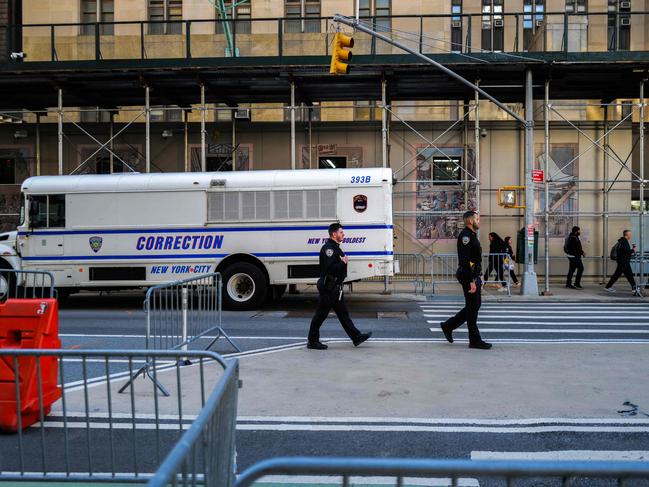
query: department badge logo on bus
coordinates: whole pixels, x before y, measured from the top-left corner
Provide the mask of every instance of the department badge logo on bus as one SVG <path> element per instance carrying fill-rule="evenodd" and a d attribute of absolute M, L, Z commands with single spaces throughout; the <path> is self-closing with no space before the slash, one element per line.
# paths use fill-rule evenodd
<path fill-rule="evenodd" d="M 101 249 L 103 241 L 103 237 L 94 236 L 89 238 L 89 244 L 92 250 L 96 253 Z"/>
<path fill-rule="evenodd" d="M 360 194 L 353 197 L 353 206 L 355 210 L 356 211 L 360 213 L 364 212 L 367 208 L 367 201 L 368 199 L 366 195 L 365 195 Z"/>

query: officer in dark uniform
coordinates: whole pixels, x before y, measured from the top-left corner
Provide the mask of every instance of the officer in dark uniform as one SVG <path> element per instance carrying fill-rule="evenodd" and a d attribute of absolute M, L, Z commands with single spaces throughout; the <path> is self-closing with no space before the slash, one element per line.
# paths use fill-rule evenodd
<path fill-rule="evenodd" d="M 308 338 L 307 349 L 326 350 L 327 346 L 319 341 L 319 329 L 326 318 L 331 308 L 333 308 L 341 324 L 356 347 L 371 337 L 372 333 L 361 333 L 354 325 L 350 317 L 344 300 L 343 289 L 343 284 L 347 274 L 348 258 L 340 248 L 340 244 L 344 238 L 343 227 L 338 223 L 334 223 L 329 226 L 328 231 L 330 237 L 320 250 L 319 260 L 320 270 L 320 277 L 317 283 L 319 298 L 317 309 L 311 323 Z"/>
<path fill-rule="evenodd" d="M 453 343 L 452 332 L 466 321 L 469 334 L 469 348 L 473 348 L 486 350 L 492 348 L 491 344 L 482 340 L 477 324 L 478 313 L 481 305 L 481 268 L 482 250 L 476 232 L 479 228 L 479 215 L 473 211 L 466 211 L 463 216 L 465 226 L 459 235 L 457 243 L 458 257 L 458 268 L 456 276 L 462 286 L 465 300 L 465 306 L 456 315 L 441 323 L 441 328 L 447 341 Z"/>

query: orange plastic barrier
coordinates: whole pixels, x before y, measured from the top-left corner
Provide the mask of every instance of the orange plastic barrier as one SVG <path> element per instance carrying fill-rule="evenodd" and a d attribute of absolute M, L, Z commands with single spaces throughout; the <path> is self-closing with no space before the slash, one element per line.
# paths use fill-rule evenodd
<path fill-rule="evenodd" d="M 57 349 L 62 346 L 58 334 L 58 305 L 56 299 L 10 299 L 0 306 L 0 429 L 15 432 L 18 428 L 14 357 L 2 354 L 2 349 Z M 19 379 L 21 427 L 25 428 L 40 420 L 39 403 L 39 390 L 37 358 L 33 356 L 17 356 Z M 38 358 L 40 365 L 43 415 L 49 414 L 52 404 L 61 397 L 61 391 L 57 384 L 58 372 L 58 362 L 56 357 L 45 356 Z"/>

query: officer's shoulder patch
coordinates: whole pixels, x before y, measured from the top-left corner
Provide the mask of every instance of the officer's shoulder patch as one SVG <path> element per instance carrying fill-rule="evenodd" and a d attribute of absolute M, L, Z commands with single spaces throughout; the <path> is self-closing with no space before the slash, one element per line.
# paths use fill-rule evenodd
<path fill-rule="evenodd" d="M 469 243 L 470 239 L 470 237 L 468 236 L 464 236 L 462 239 L 462 243 L 465 245 L 467 245 Z"/>
<path fill-rule="evenodd" d="M 330 248 L 329 248 L 325 250 L 325 255 L 326 253 L 327 257 L 332 257 L 334 253 L 334 250 Z"/>

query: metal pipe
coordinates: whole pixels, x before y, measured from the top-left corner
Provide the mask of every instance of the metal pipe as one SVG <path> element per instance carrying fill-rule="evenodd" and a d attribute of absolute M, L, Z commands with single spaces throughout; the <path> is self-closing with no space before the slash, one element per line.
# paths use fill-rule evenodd
<path fill-rule="evenodd" d="M 480 186 L 480 121 L 479 98 L 479 91 L 474 91 L 475 109 L 474 139 L 474 153 L 475 161 L 474 176 L 476 181 L 475 196 L 475 211 L 480 212 L 481 201 Z M 476 86 L 480 81 L 476 80 Z"/>
<path fill-rule="evenodd" d="M 290 95 L 291 101 L 290 114 L 291 148 L 291 169 L 294 170 L 296 169 L 296 129 L 295 125 L 296 121 L 295 112 L 295 83 L 291 81 L 290 88 Z"/>
<path fill-rule="evenodd" d="M 40 177 L 41 171 L 41 150 L 40 127 L 40 113 L 37 113 L 36 116 L 36 175 Z"/>
<path fill-rule="evenodd" d="M 308 159 L 309 169 L 312 169 L 312 120 L 313 108 L 309 106 L 308 115 L 308 148 L 309 146 L 308 153 Z"/>
<path fill-rule="evenodd" d="M 232 121 L 232 171 L 236 171 L 237 170 L 236 165 L 236 148 L 237 144 L 236 139 L 236 120 L 235 111 L 233 110 L 231 119 Z"/>
<path fill-rule="evenodd" d="M 608 120 L 608 106 L 604 106 L 604 131 L 606 135 L 604 141 L 604 146 L 606 150 L 603 153 L 603 176 L 604 180 L 602 184 L 603 211 L 604 215 L 602 223 L 602 250 L 603 256 L 602 263 L 603 283 L 605 282 L 608 272 L 608 260 L 606 255 L 606 250 L 608 246 L 608 238 L 609 240 L 608 230 L 609 191 L 607 190 L 608 168 L 609 163 L 608 154 L 609 147 Z"/>
<path fill-rule="evenodd" d="M 644 121 L 645 113 L 644 86 L 645 80 L 640 81 L 640 111 L 639 134 L 639 176 L 641 180 L 639 191 L 641 210 L 640 208 L 639 237 L 639 250 L 641 258 L 639 264 L 639 284 L 643 290 L 644 285 L 644 231 L 645 209 L 644 191 L 645 185 L 644 169 L 645 161 Z"/>
<path fill-rule="evenodd" d="M 57 129 L 58 139 L 58 175 L 63 175 L 63 94 L 62 89 L 58 88 L 58 93 Z"/>
<path fill-rule="evenodd" d="M 544 219 L 545 227 L 544 231 L 545 249 L 544 291 L 546 294 L 550 292 L 550 263 L 549 218 L 549 185 L 546 177 L 544 177 L 544 193 L 545 197 L 544 206 Z M 544 175 L 547 176 L 549 167 L 550 147 L 549 104 L 549 80 L 545 80 L 544 99 Z"/>
<path fill-rule="evenodd" d="M 113 174 L 114 170 L 114 112 L 109 110 L 109 162 L 110 166 L 109 170 L 110 174 Z"/>
<path fill-rule="evenodd" d="M 205 85 L 201 83 L 200 88 L 200 93 L 201 103 L 200 107 L 201 115 L 201 171 L 206 173 L 206 118 L 205 95 Z"/>
<path fill-rule="evenodd" d="M 388 151 L 387 128 L 387 95 L 386 90 L 387 86 L 387 82 L 384 78 L 381 83 L 382 101 L 382 109 L 381 113 L 382 117 L 381 119 L 382 123 L 382 164 L 383 168 L 388 168 Z"/>
<path fill-rule="evenodd" d="M 145 172 L 150 174 L 151 160 L 150 129 L 150 117 L 151 113 L 150 102 L 150 90 L 149 86 L 145 86 Z"/>
<path fill-rule="evenodd" d="M 339 22 L 371 35 L 375 38 L 381 39 L 385 42 L 401 49 L 423 60 L 428 63 L 433 65 L 451 77 L 480 94 L 491 101 L 517 121 L 525 125 L 526 121 L 513 111 L 494 97 L 477 86 L 448 68 L 434 60 L 400 43 L 365 26 L 357 20 L 338 14 L 334 14 L 334 21 Z"/>
<path fill-rule="evenodd" d="M 183 110 L 184 126 L 184 172 L 190 172 L 189 158 L 188 149 L 189 151 L 188 136 L 188 124 L 189 110 Z"/>
<path fill-rule="evenodd" d="M 534 135 L 532 70 L 527 68 L 526 75 L 525 112 L 526 117 L 525 132 L 525 212 L 526 234 L 526 249 L 525 270 L 522 283 L 521 294 L 530 296 L 534 295 L 538 295 L 538 288 L 537 277 L 534 268 L 534 187 L 532 176 L 532 172 L 534 165 Z"/>

